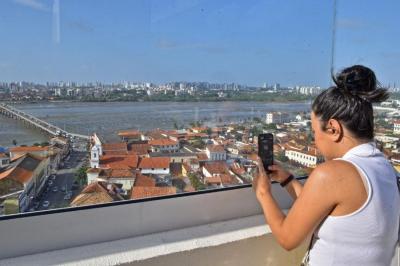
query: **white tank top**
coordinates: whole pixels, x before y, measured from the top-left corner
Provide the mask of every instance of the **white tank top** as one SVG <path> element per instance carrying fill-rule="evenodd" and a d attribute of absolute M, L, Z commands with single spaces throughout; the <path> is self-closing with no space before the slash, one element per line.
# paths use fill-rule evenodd
<path fill-rule="evenodd" d="M 319 225 L 314 234 L 314 239 L 312 247 L 310 251 L 310 266 L 317 266 L 345 265 L 352 266 L 389 266 L 394 255 L 399 232 L 400 201 L 400 197 L 397 185 L 395 171 L 389 162 L 377 148 L 374 143 L 367 143 L 355 147 L 350 150 L 340 159 L 350 162 L 356 167 L 368 188 L 368 196 L 366 202 L 357 210 L 350 214 L 342 216 L 329 216 Z M 336 173 L 339 175 L 345 173 Z"/>

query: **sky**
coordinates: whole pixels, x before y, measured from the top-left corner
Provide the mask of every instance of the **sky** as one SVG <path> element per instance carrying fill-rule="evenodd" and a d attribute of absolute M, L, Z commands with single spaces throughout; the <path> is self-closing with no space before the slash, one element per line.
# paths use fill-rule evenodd
<path fill-rule="evenodd" d="M 330 80 L 332 33 L 336 29 L 334 64 L 335 71 L 354 64 L 364 64 L 374 69 L 381 83 L 400 86 L 400 15 L 400 0 L 377 1 L 367 0 L 337 0 L 337 20 L 333 23 L 334 1 L 296 0 L 286 1 L 268 0 L 54 0 L 0 0 L 0 81 L 23 81 L 42 82 L 69 81 L 86 82 L 91 81 L 114 82 L 126 81 L 164 83 L 174 81 L 184 81 L 231 82 L 255 86 L 279 83 L 284 86 L 303 85 L 329 86 Z"/>

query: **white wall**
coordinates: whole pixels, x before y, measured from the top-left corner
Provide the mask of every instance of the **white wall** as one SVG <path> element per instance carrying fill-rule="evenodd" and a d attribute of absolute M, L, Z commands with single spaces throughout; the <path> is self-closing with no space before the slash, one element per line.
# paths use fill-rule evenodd
<path fill-rule="evenodd" d="M 100 208 L 80 207 L 76 208 L 72 211 L 58 213 L 54 211 L 42 211 L 43 215 L 30 216 L 24 215 L 17 215 L 18 218 L 0 221 L 0 231 L 3 239 L 8 239 L 0 242 L 0 258 L 11 257 L 89 244 L 126 238 L 188 227 L 260 214 L 261 210 L 251 187 L 237 188 L 223 191 L 202 193 L 181 197 L 170 196 L 160 200 L 148 200 L 126 201 L 127 204 L 114 203 L 110 204 L 102 204 Z M 274 184 L 272 190 L 282 209 L 288 209 L 292 201 L 286 192 L 278 184 Z M 202 208 L 193 208 L 193 206 L 202 206 Z"/>

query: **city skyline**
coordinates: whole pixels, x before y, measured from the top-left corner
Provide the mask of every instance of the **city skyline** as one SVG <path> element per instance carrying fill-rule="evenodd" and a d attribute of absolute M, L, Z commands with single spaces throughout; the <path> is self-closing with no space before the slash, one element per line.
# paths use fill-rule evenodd
<path fill-rule="evenodd" d="M 333 11 L 333 1 L 323 2 L 305 1 L 279 4 L 268 1 L 220 1 L 216 3 L 207 0 L 175 1 L 118 1 L 110 5 L 108 1 L 9 0 L 0 2 L 0 32 L 8 41 L 0 43 L 0 69 L 3 81 L 29 81 L 37 83 L 64 81 L 89 82 L 98 81 L 108 83 L 124 81 L 146 81 L 158 84 L 178 81 L 245 84 L 249 86 L 262 86 L 266 81 L 269 85 L 279 83 L 285 86 L 304 85 L 330 86 L 330 71 Z M 400 54 L 395 45 L 399 40 L 398 17 L 396 13 L 400 6 L 397 1 L 388 1 L 382 6 L 370 1 L 337 2 L 335 71 L 352 64 L 365 64 L 374 70 L 382 84 L 400 84 L 398 74 L 400 70 L 396 63 L 400 58 Z"/>

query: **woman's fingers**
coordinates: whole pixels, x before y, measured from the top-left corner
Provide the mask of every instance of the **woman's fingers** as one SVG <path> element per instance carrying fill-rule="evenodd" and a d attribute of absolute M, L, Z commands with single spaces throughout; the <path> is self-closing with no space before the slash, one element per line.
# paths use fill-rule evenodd
<path fill-rule="evenodd" d="M 268 168 L 268 170 L 273 171 L 277 171 L 281 169 L 282 168 L 278 165 L 274 164 L 275 165 L 270 165 Z"/>
<path fill-rule="evenodd" d="M 258 156 L 257 159 L 257 165 L 259 170 L 259 174 L 266 175 L 266 172 L 263 165 L 262 161 Z"/>

